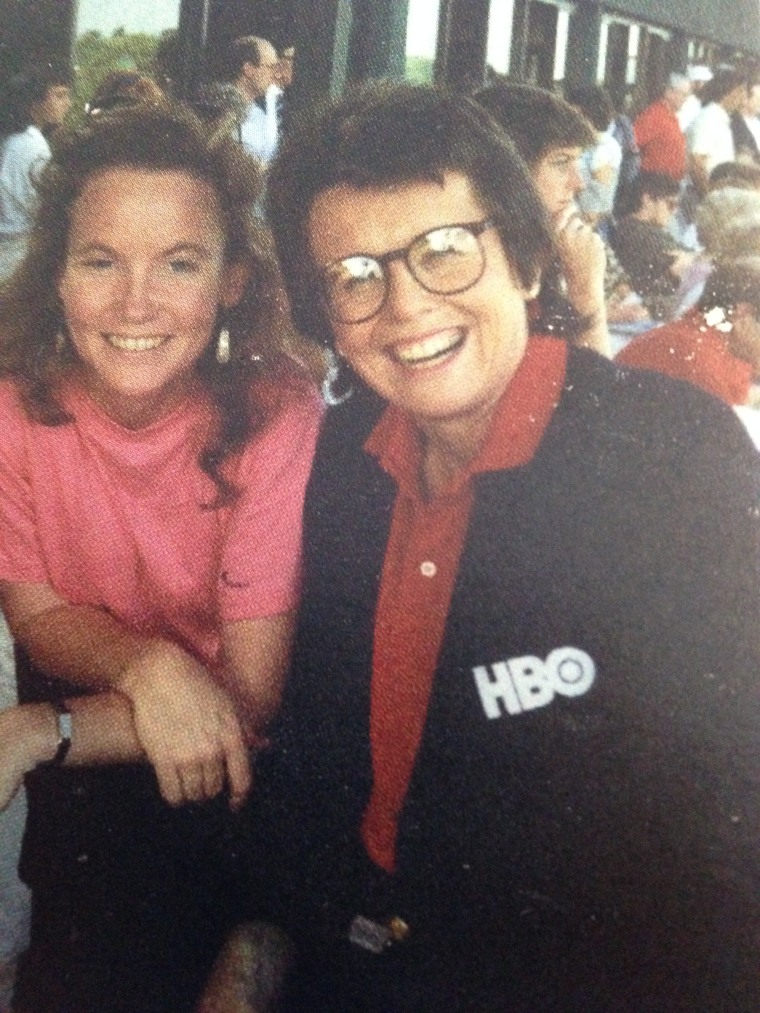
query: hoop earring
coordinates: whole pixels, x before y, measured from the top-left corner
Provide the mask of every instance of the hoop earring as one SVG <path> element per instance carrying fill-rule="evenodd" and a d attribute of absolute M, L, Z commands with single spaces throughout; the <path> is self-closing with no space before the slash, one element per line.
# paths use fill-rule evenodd
<path fill-rule="evenodd" d="M 230 333 L 225 324 L 220 329 L 217 340 L 215 356 L 217 362 L 221 365 L 229 363 L 231 350 L 230 343 Z"/>
<path fill-rule="evenodd" d="M 353 388 L 347 365 L 333 350 L 327 349 L 327 360 L 326 375 L 322 385 L 322 396 L 326 405 L 330 407 L 338 406 L 348 400 L 353 395 Z"/>

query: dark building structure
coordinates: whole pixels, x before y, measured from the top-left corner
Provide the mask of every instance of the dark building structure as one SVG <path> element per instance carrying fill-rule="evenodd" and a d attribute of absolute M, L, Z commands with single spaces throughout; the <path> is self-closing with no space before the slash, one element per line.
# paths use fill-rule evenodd
<path fill-rule="evenodd" d="M 263 35 L 279 46 L 296 44 L 296 95 L 303 103 L 340 90 L 355 80 L 407 76 L 414 42 L 408 33 L 411 7 L 429 30 L 430 77 L 465 88 L 483 82 L 489 66 L 514 78 L 551 87 L 563 82 L 605 84 L 618 102 L 642 106 L 658 92 L 667 73 L 694 63 L 719 64 L 760 57 L 760 3 L 756 0 L 177 0 L 177 14 L 186 89 L 192 90 L 204 74 L 212 74 L 216 55 L 229 39 L 248 32 Z M 77 0 L 0 0 L 0 61 L 7 68 L 40 51 L 68 58 L 77 29 Z M 129 10 L 131 0 L 101 0 L 101 7 Z"/>

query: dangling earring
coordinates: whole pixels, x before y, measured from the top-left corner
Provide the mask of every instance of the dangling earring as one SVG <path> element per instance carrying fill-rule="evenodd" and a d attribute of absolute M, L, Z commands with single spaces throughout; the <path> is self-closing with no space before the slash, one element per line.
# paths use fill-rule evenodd
<path fill-rule="evenodd" d="M 326 405 L 330 407 L 338 406 L 350 398 L 353 393 L 353 389 L 348 368 L 343 359 L 330 349 L 326 349 L 326 356 L 327 362 L 325 379 L 322 384 L 322 395 Z"/>
<path fill-rule="evenodd" d="M 222 365 L 227 364 L 230 360 L 230 335 L 227 327 L 224 325 L 220 328 L 218 336 L 215 356 L 217 363 Z"/>

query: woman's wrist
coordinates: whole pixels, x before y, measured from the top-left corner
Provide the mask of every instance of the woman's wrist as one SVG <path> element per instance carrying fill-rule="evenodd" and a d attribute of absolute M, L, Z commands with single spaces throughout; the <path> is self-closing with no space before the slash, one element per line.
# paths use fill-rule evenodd
<path fill-rule="evenodd" d="M 24 771 L 28 772 L 40 765 L 52 761 L 57 754 L 60 742 L 58 716 L 53 704 L 45 703 L 20 705 L 3 712 L 0 719 L 7 726 L 1 734 L 10 736 L 10 741 L 17 743 L 21 755 Z"/>
<path fill-rule="evenodd" d="M 180 647 L 172 642 L 158 637 L 146 641 L 143 645 L 123 668 L 114 684 L 113 688 L 133 700 L 135 692 L 139 692 L 139 685 L 144 676 L 146 671 L 156 664 L 160 665 L 176 658 L 178 653 L 184 653 Z"/>

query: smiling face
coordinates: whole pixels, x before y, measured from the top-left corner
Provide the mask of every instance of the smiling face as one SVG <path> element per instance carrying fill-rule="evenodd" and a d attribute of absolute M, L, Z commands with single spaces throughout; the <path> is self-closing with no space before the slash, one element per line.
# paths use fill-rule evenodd
<path fill-rule="evenodd" d="M 185 172 L 119 168 L 103 171 L 89 178 L 71 211 L 66 258 L 58 285 L 68 331 L 78 357 L 80 380 L 111 417 L 127 426 L 147 425 L 176 406 L 195 382 L 195 365 L 211 339 L 220 307 L 236 303 L 245 281 L 245 270 L 225 262 L 225 238 L 215 192 L 209 184 Z"/>
<path fill-rule="evenodd" d="M 582 151 L 580 147 L 569 146 L 549 149 L 531 168 L 531 175 L 537 192 L 552 221 L 559 221 L 574 204 L 576 198 L 583 188 L 583 179 L 580 173 L 579 162 Z"/>
<path fill-rule="evenodd" d="M 376 316 L 358 324 L 333 323 L 336 350 L 366 382 L 384 398 L 410 415 L 419 426 L 429 432 L 438 424 L 468 427 L 488 419 L 522 358 L 527 338 L 525 302 L 527 296 L 518 283 L 494 228 L 485 230 L 480 237 L 486 264 L 480 280 L 464 292 L 444 295 L 428 292 L 414 280 L 402 258 L 387 264 L 388 295 Z M 314 202 L 309 219 L 310 248 L 318 269 L 355 254 L 381 255 L 404 247 L 423 232 L 448 225 L 483 221 L 489 214 L 476 197 L 466 176 L 449 172 L 442 186 L 434 182 L 419 182 L 387 188 L 357 189 L 346 184 L 324 191 Z"/>

